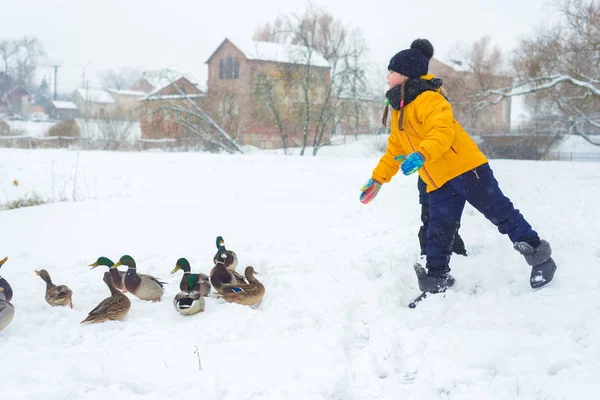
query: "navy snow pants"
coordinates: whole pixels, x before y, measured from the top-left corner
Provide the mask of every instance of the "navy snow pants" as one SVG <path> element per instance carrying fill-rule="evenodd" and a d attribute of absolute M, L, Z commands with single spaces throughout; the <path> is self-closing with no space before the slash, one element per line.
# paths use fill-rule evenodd
<path fill-rule="evenodd" d="M 488 162 L 451 180 L 438 189 L 429 193 L 430 218 L 427 233 L 427 243 L 426 248 L 428 273 L 432 276 L 440 276 L 448 273 L 453 240 L 460 222 L 466 200 L 495 225 L 502 234 L 507 234 L 512 242 L 527 242 L 535 248 L 540 244 L 539 236 L 507 197 L 501 191 Z"/>

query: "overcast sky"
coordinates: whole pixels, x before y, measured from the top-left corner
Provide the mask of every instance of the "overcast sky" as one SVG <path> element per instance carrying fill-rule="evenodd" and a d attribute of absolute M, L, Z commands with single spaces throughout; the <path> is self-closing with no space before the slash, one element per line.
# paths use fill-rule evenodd
<path fill-rule="evenodd" d="M 98 70 L 106 67 L 133 66 L 145 69 L 157 69 L 167 67 L 192 75 L 202 82 L 206 80 L 206 60 L 225 37 L 239 38 L 250 37 L 258 25 L 274 20 L 279 14 L 300 13 L 307 3 L 303 0 L 35 0 L 0 0 L 0 38 L 17 38 L 25 35 L 39 37 L 51 62 L 60 62 L 58 82 L 59 91 L 72 91 L 81 83 L 84 66 L 86 76 L 93 84 Z M 493 43 L 508 52 L 515 48 L 519 39 L 534 32 L 543 22 L 547 23 L 552 16 L 552 0 L 431 0 L 427 1 L 383 0 L 319 0 L 314 2 L 345 22 L 361 29 L 370 47 L 370 61 L 385 66 L 394 53 L 409 46 L 413 38 L 426 37 L 433 43 L 437 55 L 444 57 L 456 42 L 470 43 L 485 35 L 490 35 Z M 46 67 L 41 70 L 42 74 L 50 75 L 50 69 Z"/>

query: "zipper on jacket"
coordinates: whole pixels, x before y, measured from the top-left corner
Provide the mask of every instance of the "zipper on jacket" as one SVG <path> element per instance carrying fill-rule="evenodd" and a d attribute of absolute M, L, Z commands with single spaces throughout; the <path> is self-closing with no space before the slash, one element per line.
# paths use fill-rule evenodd
<path fill-rule="evenodd" d="M 424 165 L 423 166 L 422 168 L 426 175 L 429 179 L 434 187 L 435 188 L 437 189 L 438 187 L 434 181 L 433 180 L 431 176 L 428 172 Z M 409 137 L 406 131 L 404 131 L 406 137 L 410 145 L 413 152 L 415 151 L 415 149 L 411 142 Z"/>

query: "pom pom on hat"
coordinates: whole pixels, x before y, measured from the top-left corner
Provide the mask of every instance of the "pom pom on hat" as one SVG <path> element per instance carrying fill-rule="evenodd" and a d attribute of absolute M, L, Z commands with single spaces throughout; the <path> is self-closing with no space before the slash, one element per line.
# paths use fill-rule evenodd
<path fill-rule="evenodd" d="M 418 50 L 426 56 L 429 60 L 433 57 L 434 53 L 434 49 L 431 43 L 426 39 L 415 39 L 411 44 L 410 48 L 413 49 Z"/>
<path fill-rule="evenodd" d="M 417 39 L 412 42 L 410 49 L 402 50 L 392 57 L 388 66 L 388 70 L 394 71 L 410 78 L 417 78 L 428 73 L 429 60 L 431 59 L 434 53 L 434 49 L 431 43 L 426 39 Z"/>

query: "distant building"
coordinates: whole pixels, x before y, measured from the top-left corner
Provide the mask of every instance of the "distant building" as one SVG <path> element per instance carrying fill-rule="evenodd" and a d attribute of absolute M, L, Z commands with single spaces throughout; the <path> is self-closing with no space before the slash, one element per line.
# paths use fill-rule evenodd
<path fill-rule="evenodd" d="M 11 90 L 4 95 L 5 100 L 7 101 L 9 114 L 14 114 L 27 115 L 27 110 L 29 106 L 29 93 L 21 86 L 16 86 Z"/>
<path fill-rule="evenodd" d="M 140 128 L 144 139 L 179 138 L 185 136 L 186 128 L 185 123 L 192 124 L 200 123 L 192 116 L 180 110 L 190 110 L 194 113 L 194 106 L 201 107 L 206 94 L 198 86 L 198 84 L 183 76 L 170 78 L 162 82 L 167 82 L 165 86 L 157 88 L 139 100 Z M 182 118 L 186 120 L 182 124 Z"/>
<path fill-rule="evenodd" d="M 207 60 L 208 70 L 207 94 L 204 105 L 227 132 L 231 134 L 241 144 L 249 144 L 264 148 L 278 148 L 282 146 L 278 125 L 271 113 L 265 106 L 266 101 L 257 101 L 262 94 L 258 90 L 260 79 L 266 79 L 273 83 L 274 96 L 280 104 L 281 119 L 288 136 L 288 145 L 296 145 L 300 143 L 301 133 L 297 128 L 302 125 L 298 120 L 298 108 L 302 106 L 304 96 L 299 78 L 309 65 L 312 72 L 311 95 L 315 103 L 324 98 L 331 79 L 329 63 L 318 51 L 301 46 L 254 41 L 243 41 L 224 39 Z"/>
<path fill-rule="evenodd" d="M 106 90 L 94 89 L 78 89 L 73 93 L 72 100 L 75 103 L 79 111 L 80 116 L 86 118 L 91 118 L 100 119 L 108 117 L 117 110 L 117 103 L 113 96 Z"/>
<path fill-rule="evenodd" d="M 77 106 L 75 103 L 68 101 L 51 101 L 46 107 L 45 113 L 51 118 L 59 120 L 74 119 L 79 117 L 79 111 Z"/>

